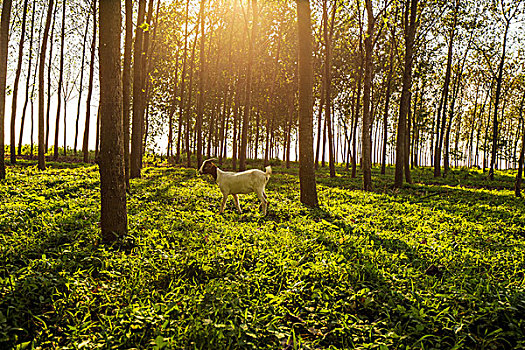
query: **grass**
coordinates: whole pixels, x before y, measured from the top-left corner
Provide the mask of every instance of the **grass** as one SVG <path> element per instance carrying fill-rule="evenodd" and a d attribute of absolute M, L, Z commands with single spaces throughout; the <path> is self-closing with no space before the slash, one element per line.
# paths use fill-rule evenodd
<path fill-rule="evenodd" d="M 194 169 L 153 167 L 144 169 L 143 178 L 133 181 L 128 201 L 129 237 L 111 248 L 98 243 L 99 183 L 96 165 L 50 163 L 49 169 L 41 173 L 30 160 L 8 169 L 8 177 L 0 186 L 0 348 L 76 348 L 235 349 L 376 349 L 525 348 L 525 208 L 523 200 L 513 198 L 513 172 L 498 172 L 492 183 L 479 170 L 456 170 L 446 179 L 433 179 L 431 168 L 413 170 L 414 184 L 399 190 L 392 189 L 392 168 L 385 176 L 373 171 L 374 192 L 362 192 L 360 179 L 351 179 L 342 167 L 334 180 L 322 168 L 317 179 L 321 208 L 312 210 L 299 204 L 297 169 L 276 168 L 268 186 L 269 216 L 261 217 L 255 194 L 240 196 L 244 214 L 236 214 L 230 198 L 225 215 L 218 215 L 221 193 L 211 179 L 196 177 Z"/>

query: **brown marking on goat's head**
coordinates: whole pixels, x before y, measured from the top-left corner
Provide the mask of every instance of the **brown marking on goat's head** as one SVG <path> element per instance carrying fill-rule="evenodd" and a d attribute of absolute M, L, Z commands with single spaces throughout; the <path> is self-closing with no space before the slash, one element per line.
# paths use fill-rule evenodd
<path fill-rule="evenodd" d="M 214 180 L 218 179 L 217 178 L 217 167 L 212 161 L 215 159 L 208 159 L 203 162 L 199 170 L 199 174 L 209 174 L 213 176 Z"/>

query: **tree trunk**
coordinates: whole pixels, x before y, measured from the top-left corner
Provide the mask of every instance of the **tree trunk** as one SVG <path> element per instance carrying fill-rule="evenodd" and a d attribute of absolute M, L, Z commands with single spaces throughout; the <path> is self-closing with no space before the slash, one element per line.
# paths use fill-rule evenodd
<path fill-rule="evenodd" d="M 11 14 L 12 2 L 11 0 L 3 0 L 0 28 L 0 179 L 5 179 L 6 174 L 4 156 L 5 152 L 4 141 L 4 132 L 5 110 L 6 83 L 7 71 L 8 42 L 9 40 L 9 27 Z"/>
<path fill-rule="evenodd" d="M 388 117 L 390 105 L 391 91 L 392 86 L 393 70 L 394 60 L 395 56 L 394 54 L 394 50 L 396 46 L 395 35 L 395 26 L 392 26 L 390 43 L 389 64 L 387 79 L 386 83 L 385 102 L 384 112 L 383 119 L 383 143 L 381 169 L 381 174 L 385 175 L 386 170 L 387 144 L 388 142 Z"/>
<path fill-rule="evenodd" d="M 496 161 L 497 154 L 498 134 L 498 112 L 499 102 L 501 94 L 501 90 L 504 64 L 506 52 L 507 36 L 510 24 L 510 20 L 508 20 L 506 24 L 505 29 L 503 41 L 502 55 L 500 61 L 498 69 L 498 75 L 496 81 L 496 89 L 494 106 L 493 127 L 492 141 L 491 158 L 490 168 L 489 172 L 489 176 L 490 180 L 494 180 L 494 169 Z"/>
<path fill-rule="evenodd" d="M 328 34 L 328 21 L 327 0 L 323 0 L 323 16 L 324 20 L 323 31 L 323 35 L 325 43 L 325 52 L 324 75 L 325 87 L 324 85 L 325 101 L 325 117 L 327 125 L 328 135 L 328 145 L 329 163 L 330 177 L 335 177 L 334 139 L 332 131 L 331 104 L 331 39 Z"/>
<path fill-rule="evenodd" d="M 365 0 L 367 15 L 367 30 L 365 38 L 365 54 L 364 77 L 363 100 L 363 111 L 362 136 L 362 150 L 363 188 L 366 192 L 372 190 L 371 173 L 371 136 L 370 132 L 371 126 L 371 93 L 373 62 L 372 63 L 373 47 L 372 39 L 374 34 L 375 20 L 373 13 L 372 4 L 372 0 Z"/>
<path fill-rule="evenodd" d="M 88 15 L 86 22 L 85 34 L 84 32 L 82 51 L 81 72 L 79 90 L 76 121 L 75 126 L 75 134 L 74 147 L 73 149 L 75 156 L 77 152 L 77 145 L 79 130 L 79 126 L 80 110 L 83 87 L 84 66 L 85 62 L 85 51 L 86 43 L 88 32 L 89 24 L 90 20 Z"/>
<path fill-rule="evenodd" d="M 20 156 L 22 153 L 23 131 L 24 131 L 25 120 L 27 107 L 29 100 L 29 90 L 31 74 L 33 44 L 34 24 L 35 15 L 36 7 L 33 3 L 33 8 L 31 22 L 30 44 L 29 53 L 29 57 L 27 69 L 27 73 L 25 93 L 25 99 L 23 108 L 22 113 L 20 129 L 18 144 L 18 155 Z"/>
<path fill-rule="evenodd" d="M 127 233 L 126 190 L 126 184 L 123 155 L 122 99 L 121 62 L 120 46 L 121 16 L 121 5 L 120 0 L 99 0 L 100 12 L 100 32 L 99 36 L 100 46 L 99 52 L 100 66 L 100 119 L 101 123 L 100 148 L 100 180 L 101 202 L 101 237 L 103 242 L 111 243 Z"/>
<path fill-rule="evenodd" d="M 411 103 L 411 97 L 412 93 L 410 90 L 407 104 L 408 104 L 407 108 L 406 123 L 405 139 L 404 162 L 404 167 L 405 179 L 407 183 L 411 184 L 412 180 L 410 170 L 410 156 L 411 132 L 412 126 Z"/>
<path fill-rule="evenodd" d="M 97 21 L 96 0 L 93 3 L 93 35 L 91 45 L 90 70 L 87 99 L 86 102 L 86 107 L 85 128 L 84 132 L 82 152 L 83 152 L 83 160 L 86 164 L 89 160 L 89 147 L 88 143 L 89 139 L 90 117 L 91 109 L 91 101 L 93 86 L 94 70 L 95 52 L 96 48 L 97 26 Z M 98 122 L 98 112 L 97 114 L 97 124 Z M 95 132 L 98 133 L 98 131 Z"/>
<path fill-rule="evenodd" d="M 178 67 L 179 51 L 178 49 L 175 58 L 176 65 L 174 77 L 175 77 L 175 81 L 173 83 L 174 86 L 172 103 L 171 110 L 169 114 L 168 129 L 168 135 L 167 156 L 169 162 L 173 161 L 176 163 L 178 163 L 180 159 L 180 147 L 182 124 L 180 119 L 178 124 L 177 147 L 177 157 L 175 160 L 173 157 L 173 117 L 177 108 L 177 89 Z M 181 102 L 182 100 L 182 94 L 181 96 Z"/>
<path fill-rule="evenodd" d="M 187 107 L 185 111 L 186 129 L 185 140 L 187 156 L 187 167 L 191 167 L 191 156 L 190 139 L 191 131 L 192 131 L 190 119 L 191 104 L 193 88 L 193 80 L 195 57 L 195 51 L 198 35 L 198 25 L 196 31 L 195 38 L 193 43 L 191 59 L 189 76 L 188 95 L 187 103 Z M 181 94 L 181 98 L 183 97 Z"/>
<path fill-rule="evenodd" d="M 17 105 L 17 100 L 18 88 L 21 71 L 23 56 L 23 52 L 25 33 L 27 12 L 28 4 L 28 0 L 24 0 L 22 20 L 21 36 L 19 43 L 19 51 L 17 67 L 15 75 L 15 79 L 14 83 L 11 113 L 10 136 L 10 160 L 11 164 L 16 164 L 16 153 L 15 132 L 15 128 Z"/>
<path fill-rule="evenodd" d="M 44 75 L 45 65 L 46 49 L 53 10 L 53 0 L 50 0 L 49 2 L 46 20 L 40 53 L 39 82 L 38 105 L 38 169 L 45 170 L 46 166 L 45 161 L 45 150 L 44 143 L 45 139 L 44 100 Z"/>
<path fill-rule="evenodd" d="M 418 0 L 411 0 L 406 2 L 405 15 L 405 49 L 404 68 L 402 82 L 402 89 L 399 113 L 398 130 L 397 134 L 396 147 L 395 182 L 395 187 L 400 188 L 403 184 L 403 169 L 409 173 L 404 175 L 408 180 L 410 176 L 410 169 L 405 169 L 405 153 L 407 134 L 407 117 L 410 106 L 410 92 L 412 80 L 413 52 L 413 47 L 415 39 L 416 29 L 417 24 L 416 19 L 417 14 Z"/>
<path fill-rule="evenodd" d="M 204 30 L 205 24 L 204 12 L 205 0 L 201 0 L 200 4 L 199 17 L 201 30 L 200 47 L 200 60 L 199 83 L 199 91 L 197 109 L 196 129 L 197 143 L 197 168 L 200 167 L 203 160 L 202 157 L 203 150 L 202 129 L 204 109 L 205 80 L 206 59 L 205 50 L 205 34 Z"/>
<path fill-rule="evenodd" d="M 516 197 L 521 197 L 521 186 L 522 180 L 525 155 L 525 121 L 523 116 L 523 112 L 525 100 L 525 93 L 524 93 L 521 100 L 519 111 L 520 120 L 522 127 L 522 142 L 519 160 L 518 163 L 518 171 L 516 176 L 515 189 L 515 193 Z"/>
<path fill-rule="evenodd" d="M 175 159 L 176 163 L 180 162 L 181 146 L 181 142 L 182 136 L 181 134 L 182 130 L 182 126 L 184 122 L 184 107 L 185 109 L 184 101 L 185 79 L 186 74 L 187 58 L 188 31 L 188 22 L 189 0 L 186 1 L 185 16 L 184 43 L 183 56 L 183 65 L 181 75 L 180 95 L 179 108 L 179 131 L 177 143 L 177 148 L 176 155 Z"/>
<path fill-rule="evenodd" d="M 54 152 L 53 156 L 54 160 L 58 160 L 59 136 L 60 110 L 61 110 L 61 97 L 63 81 L 64 55 L 65 33 L 66 11 L 66 1 L 63 1 L 62 12 L 62 18 L 61 39 L 60 62 L 59 75 L 59 79 L 57 91 L 57 108 L 55 128 L 54 148 Z M 66 131 L 64 129 L 64 134 Z"/>
<path fill-rule="evenodd" d="M 133 66 L 133 113 L 132 128 L 131 143 L 130 166 L 130 178 L 137 178 L 141 176 L 142 158 L 142 141 L 143 125 L 145 106 L 145 101 L 144 97 L 145 93 L 143 84 L 144 80 L 143 63 L 145 51 L 143 46 L 144 32 L 145 27 L 144 22 L 146 0 L 139 0 L 139 5 L 135 40 Z"/>
<path fill-rule="evenodd" d="M 251 35 L 249 39 L 247 68 L 246 79 L 245 101 L 242 125 L 241 144 L 239 154 L 239 170 L 242 171 L 246 170 L 246 153 L 248 138 L 248 132 L 250 120 L 252 96 L 252 69 L 254 58 L 254 47 L 256 43 L 257 29 L 258 13 L 257 0 L 252 0 L 252 8 L 253 18 Z"/>
<path fill-rule="evenodd" d="M 442 115 L 438 109 L 438 118 L 436 140 L 436 146 L 434 154 L 434 177 L 438 177 L 441 176 L 441 160 L 446 122 L 446 114 L 450 81 L 453 51 L 453 43 L 457 21 L 457 18 L 459 6 L 459 0 L 456 0 L 454 12 L 453 16 L 454 16 L 453 26 L 451 30 L 450 39 L 448 49 L 447 62 L 444 85 L 443 89 L 442 98 Z"/>
<path fill-rule="evenodd" d="M 100 104 L 99 104 L 97 112 L 96 126 L 95 145 L 95 162 L 98 163 L 99 163 L 99 159 L 100 141 L 100 132 L 101 126 L 100 128 L 101 123 L 100 118 Z"/>
<path fill-rule="evenodd" d="M 144 30 L 143 45 L 142 49 L 143 51 L 141 63 L 141 87 L 142 85 L 141 94 L 141 106 L 142 110 L 141 115 L 142 115 L 140 135 L 140 140 L 141 144 L 140 149 L 140 160 L 139 164 L 142 169 L 142 159 L 145 153 L 146 145 L 146 137 L 148 125 L 149 105 L 148 99 L 149 81 L 149 63 L 151 54 L 150 33 L 152 25 L 153 7 L 153 0 L 149 0 L 146 22 L 146 26 L 147 30 Z M 159 6 L 160 2 L 157 2 L 156 18 L 158 18 Z"/>
<path fill-rule="evenodd" d="M 131 78 L 131 62 L 133 34 L 132 35 L 133 25 L 132 21 L 133 17 L 133 4 L 132 0 L 125 0 L 125 32 L 124 53 L 122 79 L 123 124 L 123 144 L 124 166 L 126 184 L 126 188 L 129 189 L 130 167 L 130 112 Z"/>
<path fill-rule="evenodd" d="M 47 153 L 49 146 L 50 121 L 51 105 L 51 82 L 52 84 L 51 78 L 52 64 L 53 54 L 54 32 L 56 17 L 56 13 L 58 5 L 54 7 L 53 14 L 53 19 L 51 27 L 50 47 L 48 64 L 47 79 L 48 79 L 47 86 L 47 92 L 48 90 L 47 99 L 46 114 L 45 137 L 45 153 Z"/>
<path fill-rule="evenodd" d="M 312 38 L 310 8 L 309 0 L 297 0 L 297 17 L 298 39 L 298 68 L 299 100 L 299 174 L 300 182 L 301 202 L 306 205 L 312 207 L 318 207 L 318 201 L 315 180 L 315 174 L 313 148 L 313 104 L 312 106 L 313 80 L 312 51 Z"/>

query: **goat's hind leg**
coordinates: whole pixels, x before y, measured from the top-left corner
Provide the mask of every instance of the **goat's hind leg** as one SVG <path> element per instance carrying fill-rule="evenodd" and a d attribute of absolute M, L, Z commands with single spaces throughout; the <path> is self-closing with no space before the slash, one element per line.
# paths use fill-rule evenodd
<path fill-rule="evenodd" d="M 267 214 L 267 203 L 266 194 L 264 193 L 264 189 L 257 193 L 257 195 L 258 197 L 261 202 L 262 210 L 264 216 L 268 215 Z"/>

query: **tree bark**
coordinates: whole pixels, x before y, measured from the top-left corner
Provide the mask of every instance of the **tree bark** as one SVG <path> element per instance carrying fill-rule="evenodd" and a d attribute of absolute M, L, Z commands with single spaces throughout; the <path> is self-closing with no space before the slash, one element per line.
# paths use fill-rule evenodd
<path fill-rule="evenodd" d="M 315 173 L 313 147 L 313 104 L 312 106 L 313 80 L 312 51 L 312 38 L 310 8 L 309 0 L 297 0 L 297 18 L 298 40 L 298 69 L 299 101 L 299 174 L 300 182 L 301 202 L 306 205 L 312 207 L 318 207 L 318 202 L 315 179 Z"/>
<path fill-rule="evenodd" d="M 19 135 L 18 146 L 18 155 L 20 156 L 22 153 L 22 143 L 25 120 L 27 107 L 29 100 L 29 90 L 31 74 L 33 44 L 34 24 L 35 14 L 36 10 L 36 6 L 34 4 L 33 7 L 31 22 L 30 44 L 29 51 L 29 57 L 27 69 L 27 73 L 25 93 L 25 99 L 23 108 L 22 113 L 20 129 Z"/>
<path fill-rule="evenodd" d="M 331 102 L 331 38 L 328 33 L 328 21 L 327 0 L 323 0 L 323 12 L 324 24 L 323 33 L 325 44 L 325 61 L 324 68 L 325 84 L 324 88 L 325 98 L 325 117 L 327 125 L 328 135 L 327 134 L 328 140 L 329 167 L 330 177 L 332 178 L 336 176 L 335 171 L 334 141 L 334 137 L 332 131 Z"/>
<path fill-rule="evenodd" d="M 145 15 L 146 0 L 139 0 L 139 5 L 134 48 L 133 71 L 133 113 L 132 128 L 131 143 L 130 166 L 130 178 L 137 178 L 141 176 L 142 158 L 142 139 L 145 101 L 144 97 L 145 93 L 143 84 L 144 80 L 143 76 L 144 74 L 143 69 L 144 51 L 143 44 L 145 25 L 144 17 Z"/>
<path fill-rule="evenodd" d="M 416 18 L 417 14 L 418 0 L 411 0 L 406 2 L 405 15 L 405 49 L 404 68 L 402 82 L 402 89 L 399 113 L 398 130 L 397 134 L 396 147 L 395 181 L 394 185 L 398 188 L 402 187 L 403 183 L 403 179 L 405 164 L 405 146 L 407 135 L 406 131 L 407 127 L 407 117 L 410 106 L 410 92 L 412 80 L 413 52 L 413 48 L 416 31 Z M 410 174 L 404 174 L 408 178 Z"/>
<path fill-rule="evenodd" d="M 111 243 L 127 233 L 126 189 L 123 153 L 122 100 L 121 60 L 120 47 L 121 25 L 121 5 L 120 0 L 99 0 L 100 12 L 100 32 L 99 37 L 100 47 L 99 51 L 100 67 L 100 119 L 101 123 L 100 148 L 100 179 L 101 201 L 101 237 L 103 242 Z"/>
<path fill-rule="evenodd" d="M 388 117 L 390 105 L 391 91 L 392 86 L 393 70 L 394 60 L 395 56 L 394 54 L 394 50 L 396 46 L 395 35 L 395 26 L 392 26 L 391 33 L 390 46 L 389 61 L 389 65 L 387 79 L 386 83 L 385 102 L 383 120 L 383 143 L 381 169 L 381 174 L 385 175 L 386 171 L 387 146 L 388 138 Z"/>
<path fill-rule="evenodd" d="M 371 126 L 371 91 L 373 64 L 372 60 L 373 50 L 373 44 L 372 39 L 374 34 L 375 20 L 373 13 L 372 4 L 372 0 L 365 0 L 367 15 L 367 30 L 365 38 L 365 54 L 364 77 L 363 100 L 363 108 L 362 139 L 362 149 L 363 189 L 366 191 L 371 191 L 372 187 L 371 176 L 371 136 L 370 132 Z"/>
<path fill-rule="evenodd" d="M 459 7 L 459 0 L 456 0 L 455 4 L 453 26 L 451 30 L 450 38 L 448 48 L 447 63 L 442 96 L 442 104 L 440 104 L 441 110 L 438 109 L 438 120 L 436 130 L 437 130 L 436 137 L 436 145 L 434 155 L 434 177 L 438 177 L 441 176 L 441 160 L 446 122 L 446 114 L 450 81 L 451 73 L 453 50 L 453 44 L 457 22 L 458 11 Z"/>
<path fill-rule="evenodd" d="M 8 42 L 9 40 L 9 28 L 12 4 L 11 0 L 3 0 L 0 27 L 0 179 L 5 179 L 6 174 L 4 156 L 5 152 L 4 141 L 4 132 L 5 110 L 6 83 L 7 71 Z"/>
<path fill-rule="evenodd" d="M 86 103 L 86 107 L 85 128 L 84 132 L 82 152 L 83 152 L 83 160 L 86 164 L 89 160 L 89 147 L 88 147 L 90 123 L 91 105 L 92 92 L 93 88 L 94 67 L 96 44 L 97 31 L 96 0 L 93 3 L 93 35 L 91 45 L 90 70 L 88 87 L 88 91 Z M 97 114 L 97 121 L 98 119 L 98 112 Z"/>
<path fill-rule="evenodd" d="M 204 24 L 205 20 L 204 15 L 204 10 L 205 0 L 201 0 L 200 5 L 199 15 L 201 31 L 200 46 L 200 61 L 199 84 L 199 91 L 197 109 L 196 129 L 197 143 L 197 169 L 202 163 L 203 144 L 202 135 L 202 128 L 204 109 L 205 80 L 206 59 L 205 54 L 205 41 Z"/>
<path fill-rule="evenodd" d="M 49 2 L 46 20 L 40 53 L 39 81 L 38 104 L 38 169 L 45 170 L 46 166 L 45 161 L 45 147 L 44 143 L 45 139 L 44 101 L 44 75 L 45 65 L 46 49 L 53 10 L 53 0 L 50 0 Z"/>
<path fill-rule="evenodd" d="M 126 182 L 126 188 L 129 189 L 130 167 L 130 112 L 131 90 L 131 62 L 133 34 L 133 25 L 132 21 L 133 17 L 133 4 L 132 0 L 125 0 L 125 32 L 124 53 L 122 79 L 123 124 L 123 145 L 124 167 Z"/>
<path fill-rule="evenodd" d="M 505 59 L 507 42 L 507 37 L 510 24 L 510 18 L 506 23 L 503 41 L 502 46 L 502 53 L 498 69 L 498 75 L 496 81 L 496 89 L 494 106 L 493 127 L 492 141 L 491 158 L 490 168 L 489 172 L 489 176 L 490 180 L 494 180 L 494 169 L 496 161 L 497 154 L 498 132 L 498 110 L 501 93 L 502 80 L 503 74 L 503 68 Z"/>
<path fill-rule="evenodd" d="M 76 120 L 75 127 L 75 134 L 74 147 L 73 149 L 75 156 L 77 152 L 77 145 L 79 130 L 79 126 L 80 110 L 83 87 L 84 66 L 85 64 L 85 50 L 90 18 L 89 14 L 86 22 L 86 26 L 84 35 L 83 40 L 82 52 L 81 71 L 79 91 Z"/>
<path fill-rule="evenodd" d="M 185 107 L 184 102 L 185 80 L 186 73 L 187 59 L 188 30 L 188 26 L 189 16 L 188 14 L 189 10 L 189 0 L 186 1 L 185 16 L 184 43 L 183 56 L 183 65 L 181 75 L 180 95 L 179 108 L 179 130 L 177 144 L 177 148 L 175 160 L 176 163 L 180 162 L 182 131 L 182 126 L 184 122 L 184 111 Z M 188 132 L 188 128 L 186 131 Z"/>
<path fill-rule="evenodd" d="M 524 92 L 521 102 L 519 110 L 520 119 L 522 127 L 522 142 L 519 160 L 518 161 L 518 171 L 516 176 L 515 189 L 515 197 L 521 197 L 521 188 L 522 180 L 525 155 L 525 121 L 523 116 L 523 112 L 525 99 L 525 94 Z"/>
<path fill-rule="evenodd" d="M 62 12 L 62 18 L 61 39 L 60 62 L 59 75 L 59 79 L 57 91 L 57 108 L 55 128 L 54 148 L 54 152 L 53 156 L 54 160 L 58 160 L 59 136 L 60 110 L 61 110 L 61 97 L 63 81 L 64 55 L 65 33 L 66 11 L 66 1 L 63 1 Z M 66 131 L 64 129 L 64 134 Z"/>
<path fill-rule="evenodd" d="M 53 41 L 54 36 L 54 32 L 56 17 L 56 13 L 58 6 L 55 6 L 53 12 L 53 19 L 51 27 L 50 48 L 49 54 L 50 54 L 48 62 L 47 79 L 48 79 L 47 86 L 47 93 L 48 91 L 47 98 L 46 115 L 45 136 L 45 152 L 47 153 L 49 146 L 50 121 L 51 105 L 51 78 L 52 66 L 54 39 Z"/>
<path fill-rule="evenodd" d="M 17 67 L 15 75 L 15 79 L 13 89 L 13 93 L 11 113 L 10 136 L 10 160 L 11 164 L 16 164 L 16 152 L 15 127 L 17 107 L 17 100 L 19 81 L 21 72 L 23 56 L 24 39 L 25 37 L 26 21 L 28 4 L 28 0 L 24 0 L 22 20 L 21 35 L 19 43 L 19 50 Z"/>
<path fill-rule="evenodd" d="M 242 171 L 246 170 L 246 154 L 248 139 L 248 132 L 250 120 L 252 96 L 252 68 L 254 60 L 254 49 L 257 33 L 258 9 L 257 4 L 257 0 L 252 0 L 252 7 L 253 17 L 251 35 L 249 39 L 247 70 L 246 76 L 245 103 L 242 123 L 241 144 L 239 154 L 239 170 Z"/>

